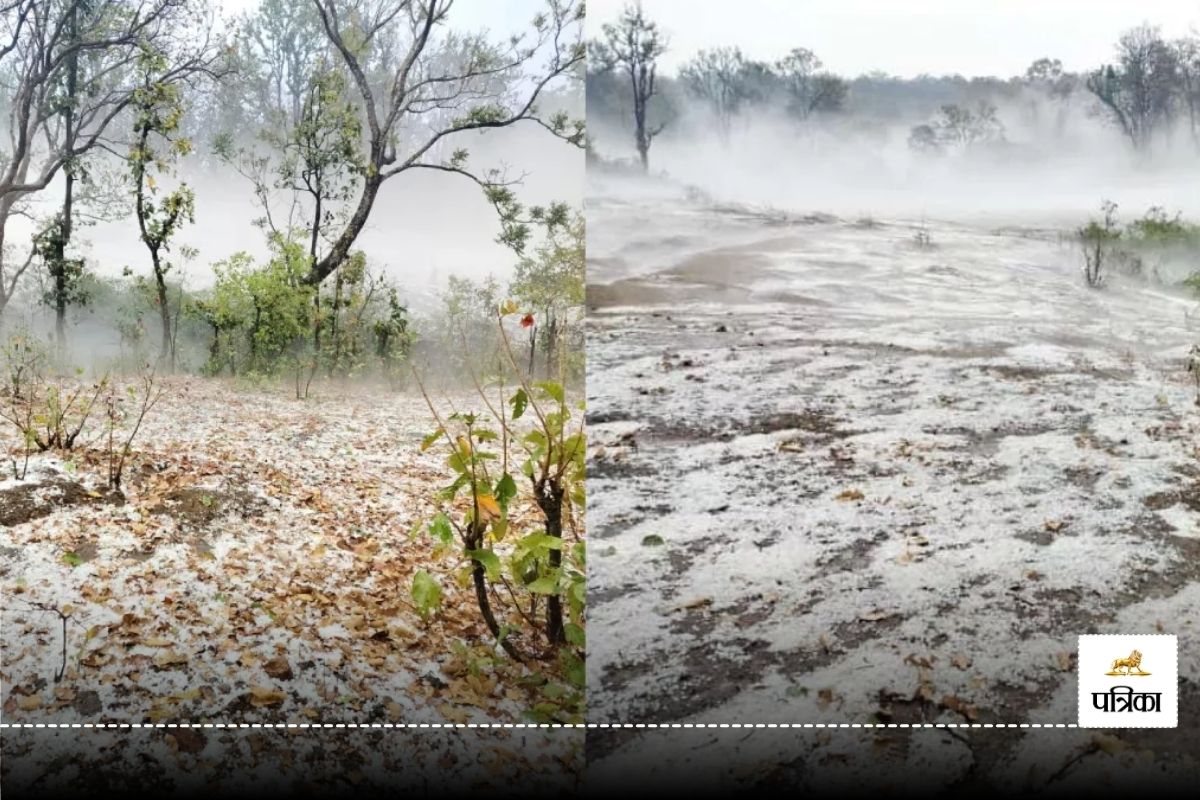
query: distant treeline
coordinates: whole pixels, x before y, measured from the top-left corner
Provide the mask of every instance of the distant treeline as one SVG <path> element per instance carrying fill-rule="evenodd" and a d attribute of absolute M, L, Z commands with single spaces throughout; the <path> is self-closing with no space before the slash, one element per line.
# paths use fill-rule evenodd
<path fill-rule="evenodd" d="M 658 74 L 658 59 L 669 50 L 669 35 L 632 4 L 617 23 L 604 25 L 601 36 L 590 43 L 587 79 L 587 112 L 590 122 L 620 123 L 627 130 L 645 168 L 653 139 L 675 128 L 687 135 L 702 135 L 707 127 L 727 143 L 737 120 L 772 113 L 801 127 L 812 121 L 851 123 L 861 130 L 907 127 L 912 148 L 925 152 L 938 152 L 962 146 L 1004 140 L 1007 132 L 996 109 L 1020 109 L 1024 121 L 1040 135 L 1061 136 L 1068 109 L 1074 107 L 1113 125 L 1137 151 L 1147 152 L 1182 131 L 1200 151 L 1200 35 L 1167 41 L 1157 28 L 1146 24 L 1125 32 L 1115 45 L 1113 61 L 1079 73 L 1066 72 L 1058 58 L 1038 58 L 1021 75 L 1009 77 L 923 76 L 904 78 L 876 72 L 848 79 L 826 70 L 818 55 L 800 46 L 775 62 L 755 60 L 734 46 L 700 50 L 673 75 Z"/>

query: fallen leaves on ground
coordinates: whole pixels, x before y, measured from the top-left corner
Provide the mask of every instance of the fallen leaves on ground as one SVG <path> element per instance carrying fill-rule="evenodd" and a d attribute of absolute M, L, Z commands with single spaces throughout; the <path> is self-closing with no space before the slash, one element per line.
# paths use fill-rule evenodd
<path fill-rule="evenodd" d="M 408 536 L 415 524 L 432 516 L 436 492 L 449 481 L 442 454 L 419 449 L 432 424 L 424 400 L 393 392 L 323 386 L 307 401 L 296 401 L 285 392 L 239 388 L 226 381 L 174 378 L 140 432 L 125 476 L 123 502 L 83 503 L 0 530 L 0 587 L 9 594 L 0 680 L 6 688 L 3 711 L 10 721 L 349 721 L 444 722 L 520 721 L 540 699 L 537 686 L 521 679 L 526 670 L 496 655 L 471 593 L 450 578 L 451 566 L 425 537 Z M 94 440 L 70 454 L 37 456 L 32 474 L 67 475 L 95 493 L 104 487 L 105 455 Z M 422 567 L 439 578 L 444 596 L 442 611 L 426 625 L 407 599 L 412 577 Z M 188 753 L 198 744 L 175 736 L 175 747 Z M 457 408 L 471 408 L 472 396 L 452 397 Z M 63 664 L 62 621 L 67 616 L 67 658 Z M 513 508 L 515 522 L 534 511 Z"/>

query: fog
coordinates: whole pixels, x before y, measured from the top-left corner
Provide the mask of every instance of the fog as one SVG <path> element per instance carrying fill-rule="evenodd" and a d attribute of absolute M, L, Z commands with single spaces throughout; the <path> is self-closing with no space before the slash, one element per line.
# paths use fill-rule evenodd
<path fill-rule="evenodd" d="M 490 274 L 502 278 L 510 274 L 515 258 L 511 250 L 495 242 L 499 229 L 495 211 L 476 184 L 460 176 L 428 173 L 417 170 L 385 182 L 368 224 L 355 245 L 366 252 L 370 262 L 417 296 L 441 286 L 449 274 L 479 279 Z M 214 158 L 206 167 L 185 161 L 179 177 L 196 191 L 195 223 L 182 228 L 178 244 L 198 249 L 197 257 L 182 267 L 190 288 L 202 288 L 212 283 L 211 263 L 243 250 L 259 258 L 267 253 L 265 233 L 252 222 L 263 215 L 250 182 Z M 475 164 L 507 168 L 508 175 L 525 177 L 516 190 L 521 201 L 531 206 L 560 200 L 577 207 L 581 204 L 584 177 L 578 148 L 554 139 L 532 124 L 481 134 L 457 137 L 449 145 L 469 147 Z M 129 208 L 118 218 L 81 228 L 76 245 L 99 275 L 115 277 L 127 266 L 137 273 L 149 273 L 150 261 Z M 61 181 L 36 197 L 35 214 L 49 214 L 61 201 Z M 13 225 L 18 240 L 31 231 L 28 221 L 19 218 Z"/>
<path fill-rule="evenodd" d="M 1156 53 L 1160 72 L 1122 62 L 1094 85 L 1119 107 L 1133 95 L 1160 104 L 1143 129 L 1117 125 L 1078 74 L 1112 60 L 1115 29 L 1080 50 L 1103 14 L 1083 15 L 1075 32 L 1021 3 L 1010 4 L 1032 31 L 989 26 L 999 4 L 904 3 L 847 2 L 846 8 L 896 6 L 862 22 L 835 13 L 808 28 L 796 20 L 833 4 L 750 4 L 720 32 L 676 1 L 647 2 L 642 6 L 668 43 L 643 130 L 655 130 L 645 172 L 635 141 L 631 80 L 598 69 L 589 75 L 588 290 L 589 316 L 589 524 L 607 548 L 589 563 L 589 679 L 593 719 L 837 727 L 941 722 L 1072 727 L 1080 692 L 1072 659 L 1080 631 L 1172 629 L 1168 620 L 1194 617 L 1195 559 L 1175 543 L 1198 532 L 1194 507 L 1149 512 L 1155 498 L 1194 472 L 1197 390 L 1187 358 L 1198 338 L 1196 276 L 1200 269 L 1200 150 L 1187 114 L 1196 95 L 1179 78 L 1171 44 L 1139 30 L 1128 50 Z M 694 776 L 698 785 L 749 786 L 741 776 L 814 776 L 805 788 L 832 786 L 937 789 L 1013 784 L 1047 789 L 1079 760 L 1087 730 L 1077 738 L 1004 738 L 988 744 L 959 735 L 922 752 L 918 732 L 856 742 L 778 737 L 739 743 L 726 760 L 696 755 L 697 745 L 651 734 L 600 740 L 589 752 L 591 769 L 607 778 L 649 768 Z M 898 16 L 911 13 L 891 34 L 912 52 L 906 67 L 862 33 Z M 837 75 L 843 66 L 910 75 L 940 61 L 968 78 Z M 969 58 L 948 30 L 970 24 L 993 44 Z M 1003 52 L 1063 59 L 1058 74 L 998 60 Z M 655 28 L 631 14 L 629 30 L 638 35 L 656 51 Z M 1133 779 L 1138 767 L 1109 763 L 1104 780 Z M 816 107 L 815 77 L 841 87 Z M 728 49 L 679 72 L 701 46 Z M 1158 763 L 1190 764 L 1190 753 L 1163 749 Z M 1041 50 L 1047 28 L 1059 30 L 1063 49 Z M 779 66 L 785 44 L 814 50 Z M 1154 9 L 1126 2 L 1120 21 Z M 1101 202 L 1118 203 L 1116 221 L 1103 220 Z M 1165 586 L 1151 602 L 1146 577 Z"/>
<path fill-rule="evenodd" d="M 654 142 L 651 152 L 652 173 L 673 182 L 698 187 L 719 202 L 742 203 L 794 213 L 824 212 L 844 216 L 948 217 L 962 219 L 984 217 L 1019 223 L 1075 226 L 1108 198 L 1132 215 L 1155 205 L 1190 216 L 1200 215 L 1200 198 L 1194 188 L 1200 175 L 1200 160 L 1187 133 L 1181 130 L 1149 156 L 1135 153 L 1118 131 L 1085 102 L 1072 104 L 1062 132 L 1050 136 L 1028 124 L 1026 104 L 998 105 L 998 116 L 1007 130 L 1005 142 L 935 156 L 913 152 L 906 142 L 912 123 L 891 122 L 868 127 L 848 118 L 800 124 L 777 113 L 760 113 L 736 121 L 729 143 L 721 142 L 709 116 L 692 107 Z M 617 121 L 589 119 L 590 130 L 602 158 L 633 159 L 632 138 Z M 598 169 L 592 179 L 594 188 L 612 187 L 613 177 Z"/>

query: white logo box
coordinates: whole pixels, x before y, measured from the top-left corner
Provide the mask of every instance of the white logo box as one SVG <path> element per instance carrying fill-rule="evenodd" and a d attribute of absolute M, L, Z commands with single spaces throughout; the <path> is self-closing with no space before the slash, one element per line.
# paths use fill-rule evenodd
<path fill-rule="evenodd" d="M 1079 635 L 1077 670 L 1079 685 L 1079 727 L 1088 728 L 1178 727 L 1177 637 L 1173 635 L 1143 634 Z M 1111 675 L 1115 661 L 1128 659 L 1136 651 L 1142 655 L 1138 669 L 1119 664 L 1114 670 L 1123 674 Z"/>

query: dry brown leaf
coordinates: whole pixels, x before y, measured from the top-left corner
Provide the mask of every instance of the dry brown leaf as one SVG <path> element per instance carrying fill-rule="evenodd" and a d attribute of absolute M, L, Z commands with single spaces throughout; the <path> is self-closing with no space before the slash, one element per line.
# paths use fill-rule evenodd
<path fill-rule="evenodd" d="M 835 692 L 833 688 L 825 688 L 818 690 L 817 694 L 818 702 L 818 706 L 820 710 L 825 710 L 831 705 L 835 703 L 840 703 L 842 697 Z"/>
<path fill-rule="evenodd" d="M 264 663 L 263 667 L 267 675 L 278 680 L 289 680 L 293 678 L 293 672 L 291 666 L 285 657 L 281 656 L 277 656 Z"/>
<path fill-rule="evenodd" d="M 494 497 L 488 494 L 480 494 L 478 497 L 478 504 L 484 518 L 489 521 L 501 517 L 501 510 L 498 503 Z"/>
<path fill-rule="evenodd" d="M 168 733 L 163 737 L 170 748 L 178 752 L 193 754 L 198 753 L 203 750 L 206 744 L 206 738 L 200 731 L 188 728 L 179 728 Z"/>
<path fill-rule="evenodd" d="M 686 610 L 692 610 L 707 607 L 713 604 L 713 598 L 704 596 L 691 599 L 676 606 L 672 609 L 673 611 Z"/>
<path fill-rule="evenodd" d="M 186 655 L 170 650 L 163 650 L 154 656 L 153 662 L 154 666 L 159 669 L 167 669 L 187 663 L 188 659 Z"/>
<path fill-rule="evenodd" d="M 970 721 L 975 721 L 978 717 L 978 710 L 972 705 L 954 695 L 945 695 L 941 700 L 940 704 L 945 708 L 961 714 Z"/>
<path fill-rule="evenodd" d="M 840 501 L 856 501 L 864 499 L 864 495 L 863 492 L 857 489 L 847 489 L 835 496 L 835 500 Z"/>
<path fill-rule="evenodd" d="M 904 662 L 909 665 L 918 667 L 923 670 L 929 670 L 933 668 L 933 664 L 936 659 L 932 657 L 919 656 L 914 653 L 905 657 Z"/>
<path fill-rule="evenodd" d="M 285 693 L 281 690 L 266 687 L 257 686 L 250 689 L 250 704 L 256 707 L 262 707 L 273 706 L 282 704 L 285 698 Z"/>

